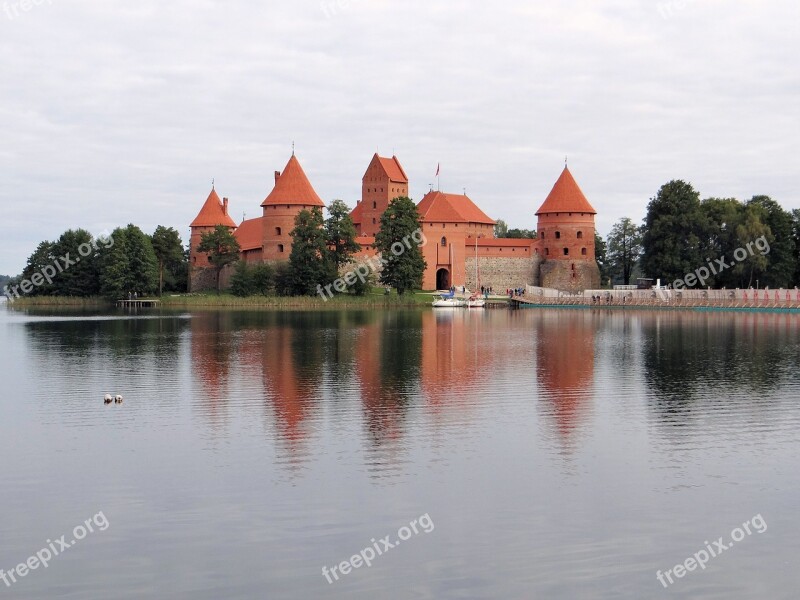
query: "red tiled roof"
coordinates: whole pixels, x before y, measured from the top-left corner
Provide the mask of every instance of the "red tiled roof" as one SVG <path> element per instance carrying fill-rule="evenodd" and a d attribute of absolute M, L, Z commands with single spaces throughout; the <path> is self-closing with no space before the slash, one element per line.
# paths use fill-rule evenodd
<path fill-rule="evenodd" d="M 389 178 L 391 182 L 404 183 L 408 184 L 408 179 L 396 156 L 392 156 L 392 158 L 386 158 L 378 156 L 376 153 L 381 165 Z"/>
<path fill-rule="evenodd" d="M 421 220 L 427 222 L 474 223 L 495 224 L 495 222 L 480 209 L 466 195 L 448 194 L 438 191 L 432 191 L 424 196 L 417 207 Z"/>
<path fill-rule="evenodd" d="M 243 221 L 239 227 L 234 233 L 234 235 L 239 243 L 241 251 L 244 251 L 263 248 L 263 216 Z"/>
<path fill-rule="evenodd" d="M 194 227 L 224 225 L 229 227 L 236 228 L 237 226 L 235 222 L 225 211 L 222 203 L 213 186 L 211 192 L 197 216 L 189 227 Z"/>
<path fill-rule="evenodd" d="M 296 157 L 292 155 L 282 173 L 279 177 L 272 191 L 262 203 L 261 206 L 276 205 L 282 204 L 291 205 L 317 206 L 324 207 L 324 203 L 316 193 Z"/>
<path fill-rule="evenodd" d="M 571 212 L 596 214 L 595 210 L 588 201 L 567 167 L 565 166 L 564 170 L 545 201 L 536 213 L 536 215 L 547 213 L 567 213 Z"/>
<path fill-rule="evenodd" d="M 353 223 L 357 225 L 361 223 L 363 218 L 363 202 L 358 202 L 355 208 L 351 211 L 350 216 Z"/>

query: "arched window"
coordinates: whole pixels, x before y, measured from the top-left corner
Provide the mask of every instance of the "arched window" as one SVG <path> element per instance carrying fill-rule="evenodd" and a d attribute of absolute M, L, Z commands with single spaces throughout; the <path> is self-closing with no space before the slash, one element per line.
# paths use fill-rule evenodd
<path fill-rule="evenodd" d="M 555 233 L 555 237 L 556 239 L 560 239 L 561 237 L 561 233 L 560 231 L 556 231 Z"/>
<path fill-rule="evenodd" d="M 282 230 L 281 227 L 276 227 L 275 230 L 276 235 L 280 236 L 282 234 Z"/>
<path fill-rule="evenodd" d="M 577 234 L 577 239 L 583 239 L 583 233 L 582 231 L 578 231 Z"/>
<path fill-rule="evenodd" d="M 565 247 L 563 250 L 564 257 L 569 255 L 569 248 Z"/>
<path fill-rule="evenodd" d="M 284 245 L 282 244 L 278 244 L 278 252 L 280 253 L 284 253 Z"/>
<path fill-rule="evenodd" d="M 443 236 L 441 239 L 441 245 L 442 247 L 446 247 L 447 245 L 447 241 L 446 237 Z"/>
<path fill-rule="evenodd" d="M 581 250 L 581 254 L 584 256 L 588 255 L 587 254 L 587 250 L 586 248 L 582 248 Z"/>

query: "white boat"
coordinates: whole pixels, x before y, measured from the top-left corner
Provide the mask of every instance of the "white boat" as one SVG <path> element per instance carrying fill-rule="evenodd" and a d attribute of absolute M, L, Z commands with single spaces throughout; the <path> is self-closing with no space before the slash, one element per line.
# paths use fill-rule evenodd
<path fill-rule="evenodd" d="M 457 298 L 453 294 L 447 295 L 440 294 L 435 296 L 432 305 L 435 308 L 450 308 L 465 307 L 465 301 L 461 299 Z"/>
<path fill-rule="evenodd" d="M 475 296 L 471 296 L 466 302 L 466 308 L 483 308 L 485 305 L 485 299 Z"/>

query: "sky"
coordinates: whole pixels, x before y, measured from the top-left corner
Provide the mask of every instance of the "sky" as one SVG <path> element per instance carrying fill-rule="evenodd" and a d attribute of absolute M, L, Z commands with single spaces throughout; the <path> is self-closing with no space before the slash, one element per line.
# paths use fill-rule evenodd
<path fill-rule="evenodd" d="M 597 229 L 604 237 L 618 218 L 644 219 L 648 200 L 670 179 L 690 181 L 704 198 L 770 195 L 788 209 L 800 208 L 800 4 L 793 0 L 603 0 L 516 1 L 366 0 L 216 1 L 0 0 L 0 209 L 0 274 L 18 274 L 39 242 L 80 226 L 96 234 L 132 222 L 150 234 L 158 224 L 176 228 L 187 242 L 191 223 L 214 184 L 236 220 L 260 216 L 260 206 L 295 147 L 298 158 L 322 200 L 343 199 L 352 207 L 360 197 L 361 179 L 373 154 L 397 155 L 409 176 L 411 196 L 418 202 L 435 181 L 438 164 L 442 191 L 467 194 L 492 218 L 505 220 L 510 227 L 535 228 L 535 214 L 568 160 L 570 170 L 597 211 Z"/>

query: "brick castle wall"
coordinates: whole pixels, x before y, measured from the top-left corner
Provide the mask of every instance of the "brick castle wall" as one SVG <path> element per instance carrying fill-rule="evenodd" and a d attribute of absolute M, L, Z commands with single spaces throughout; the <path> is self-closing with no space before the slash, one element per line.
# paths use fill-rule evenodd
<path fill-rule="evenodd" d="M 541 264 L 540 273 L 540 286 L 564 291 L 577 292 L 589 289 L 596 289 L 600 287 L 600 276 L 598 264 L 593 260 L 546 260 Z"/>
<path fill-rule="evenodd" d="M 523 257 L 492 257 L 478 256 L 480 285 L 476 283 L 475 266 L 475 257 L 465 257 L 465 263 L 466 287 L 472 291 L 479 290 L 481 285 L 494 288 L 495 293 L 504 293 L 507 288 L 523 287 L 527 285 L 539 285 L 539 267 L 541 260 L 538 255 Z"/>

